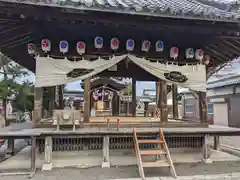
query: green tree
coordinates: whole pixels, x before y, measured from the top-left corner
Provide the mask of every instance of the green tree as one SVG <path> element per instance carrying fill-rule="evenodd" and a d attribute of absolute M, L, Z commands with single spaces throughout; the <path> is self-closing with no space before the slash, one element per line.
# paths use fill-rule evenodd
<path fill-rule="evenodd" d="M 33 96 L 33 91 L 34 87 L 32 82 L 27 81 L 22 84 L 20 84 L 15 88 L 18 90 L 15 95 L 16 104 L 16 108 L 21 111 L 23 112 L 27 111 L 31 112 L 33 109 L 33 99 L 32 101 L 31 96 Z"/>
<path fill-rule="evenodd" d="M 17 82 L 17 78 L 21 78 L 24 76 L 28 75 L 28 74 L 24 67 L 21 66 L 15 63 L 9 58 L 0 53 L 0 74 L 2 74 L 2 76 L 0 80 L 0 100 L 1 98 L 3 102 L 3 106 L 5 125 L 6 127 L 8 124 L 8 122 L 6 120 L 6 112 L 7 102 L 8 98 L 14 97 L 18 94 L 19 94 L 20 89 L 22 92 L 22 87 L 20 86 L 26 86 L 21 84 Z"/>

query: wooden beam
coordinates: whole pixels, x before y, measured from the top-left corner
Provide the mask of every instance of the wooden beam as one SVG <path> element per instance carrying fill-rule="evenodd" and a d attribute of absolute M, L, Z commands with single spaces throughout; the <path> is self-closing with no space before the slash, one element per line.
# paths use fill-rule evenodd
<path fill-rule="evenodd" d="M 225 60 L 231 59 L 232 57 L 231 58 L 228 54 L 228 56 L 224 55 L 216 50 L 214 45 L 209 45 L 215 48 L 210 48 L 209 46 L 205 46 L 203 47 L 210 51 L 214 54 L 220 57 Z"/>
<path fill-rule="evenodd" d="M 239 55 L 240 47 L 233 44 L 226 40 L 220 40 L 222 41 L 229 46 L 236 50 L 238 53 Z"/>
<path fill-rule="evenodd" d="M 84 122 L 89 122 L 90 112 L 90 81 L 91 83 L 90 79 L 92 78 L 87 78 L 85 79 L 84 80 Z"/>
<path fill-rule="evenodd" d="M 136 78 L 134 77 L 132 77 L 132 102 L 131 106 L 132 110 L 132 116 L 135 117 L 136 117 Z"/>
<path fill-rule="evenodd" d="M 240 36 L 217 36 L 217 38 L 222 39 L 227 39 L 236 40 L 236 39 L 240 40 Z"/>
<path fill-rule="evenodd" d="M 33 127 L 36 127 L 40 122 L 42 118 L 42 104 L 43 92 L 43 88 L 39 87 L 37 88 L 35 88 L 34 95 L 34 104 L 33 119 Z"/>
<path fill-rule="evenodd" d="M 178 119 L 178 102 L 177 98 L 178 94 L 178 88 L 176 84 L 172 84 L 172 101 L 173 111 L 172 109 L 173 113 L 173 119 Z"/>

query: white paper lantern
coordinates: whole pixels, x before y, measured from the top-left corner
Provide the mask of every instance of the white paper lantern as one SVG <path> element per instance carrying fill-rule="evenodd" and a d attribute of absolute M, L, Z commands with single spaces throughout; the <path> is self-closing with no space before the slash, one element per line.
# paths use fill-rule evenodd
<path fill-rule="evenodd" d="M 43 39 L 41 42 L 41 46 L 43 51 L 46 52 L 50 52 L 51 50 L 51 41 L 47 39 Z"/>
<path fill-rule="evenodd" d="M 192 48 L 187 48 L 185 52 L 186 59 L 190 59 L 194 58 L 194 49 Z"/>
<path fill-rule="evenodd" d="M 77 43 L 76 48 L 77 52 L 81 55 L 85 53 L 86 49 L 86 44 L 84 42 L 80 41 L 78 42 Z"/>
<path fill-rule="evenodd" d="M 27 47 L 28 49 L 28 54 L 32 55 L 36 53 L 36 45 L 32 43 L 29 43 Z"/>
<path fill-rule="evenodd" d="M 126 47 L 127 51 L 133 51 L 135 46 L 135 44 L 134 40 L 130 39 L 129 38 L 126 42 Z"/>
<path fill-rule="evenodd" d="M 101 37 L 95 37 L 94 42 L 95 48 L 99 49 L 103 48 L 103 38 Z"/>
<path fill-rule="evenodd" d="M 155 45 L 156 51 L 159 52 L 163 52 L 164 48 L 164 44 L 163 41 L 157 41 Z"/>
<path fill-rule="evenodd" d="M 208 65 L 210 62 L 211 57 L 209 55 L 205 55 L 205 56 L 204 60 L 205 58 L 204 63 L 206 65 Z"/>
<path fill-rule="evenodd" d="M 144 52 L 148 52 L 150 48 L 151 44 L 152 43 L 148 40 L 144 40 L 142 44 L 142 46 L 141 50 Z"/>
<path fill-rule="evenodd" d="M 67 41 L 63 40 L 61 42 L 60 40 L 59 47 L 60 52 L 64 54 L 68 52 L 69 48 L 69 45 Z"/>
<path fill-rule="evenodd" d="M 176 59 L 177 58 L 179 54 L 179 50 L 178 47 L 172 47 L 170 50 L 170 58 L 172 58 Z"/>
<path fill-rule="evenodd" d="M 204 51 L 201 49 L 197 49 L 195 53 L 195 58 L 200 61 L 202 61 L 204 57 Z"/>
<path fill-rule="evenodd" d="M 113 50 L 117 50 L 119 47 L 119 40 L 116 38 L 112 38 L 111 41 L 111 49 Z"/>

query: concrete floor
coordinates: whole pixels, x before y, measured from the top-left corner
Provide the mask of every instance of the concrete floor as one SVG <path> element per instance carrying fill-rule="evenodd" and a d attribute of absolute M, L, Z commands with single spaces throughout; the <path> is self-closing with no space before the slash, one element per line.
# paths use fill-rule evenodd
<path fill-rule="evenodd" d="M 63 167 L 73 167 L 84 168 L 89 167 L 100 166 L 102 162 L 102 151 L 83 151 L 79 152 L 72 151 L 74 152 L 53 152 L 52 163 L 54 167 L 62 168 Z M 16 155 L 0 163 L 0 170 L 19 169 L 28 169 L 30 166 L 30 145 L 21 151 Z M 111 166 L 122 166 L 137 165 L 135 154 L 130 150 L 110 150 L 110 162 Z M 172 158 L 174 163 L 198 163 L 202 162 L 202 156 L 201 152 L 196 151 L 196 152 L 191 151 L 187 152 L 171 152 Z M 220 161 L 235 162 L 240 161 L 240 158 L 238 157 L 224 152 L 212 150 L 210 158 L 212 162 L 222 162 Z M 44 162 L 44 154 L 37 154 L 36 166 L 41 169 Z"/>
<path fill-rule="evenodd" d="M 58 168 L 51 171 L 37 171 L 36 175 L 31 180 L 121 180 L 140 180 L 138 171 L 137 166 L 129 166 L 127 167 L 121 167 L 103 168 L 97 167 L 81 169 L 77 168 Z M 220 162 L 222 163 L 205 164 L 201 163 L 189 164 L 179 164 L 175 166 L 176 171 L 178 175 L 178 180 L 240 180 L 240 175 L 239 171 L 240 163 L 232 163 Z M 168 168 L 145 168 L 145 174 L 147 178 L 146 180 L 176 180 L 172 178 Z M 0 180 L 26 180 L 29 178 L 26 176 L 0 176 Z"/>

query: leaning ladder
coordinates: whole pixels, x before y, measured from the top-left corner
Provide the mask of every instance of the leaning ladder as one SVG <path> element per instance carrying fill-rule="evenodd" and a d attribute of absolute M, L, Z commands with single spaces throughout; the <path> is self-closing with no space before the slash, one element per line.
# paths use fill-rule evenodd
<path fill-rule="evenodd" d="M 136 129 L 135 127 L 133 130 L 133 136 L 135 147 L 136 156 L 138 165 L 139 173 L 142 179 L 145 180 L 145 174 L 143 168 L 148 167 L 169 167 L 172 175 L 175 178 L 177 178 L 177 175 L 171 158 L 167 144 L 163 133 L 162 129 L 159 130 L 159 139 L 138 139 Z M 140 144 L 155 144 L 159 145 L 154 149 L 140 150 Z M 146 162 L 142 161 L 142 156 L 152 156 L 155 155 L 156 157 L 156 161 L 150 162 Z M 159 156 L 162 156 L 160 155 L 165 156 L 165 159 L 163 160 L 159 160 Z"/>

